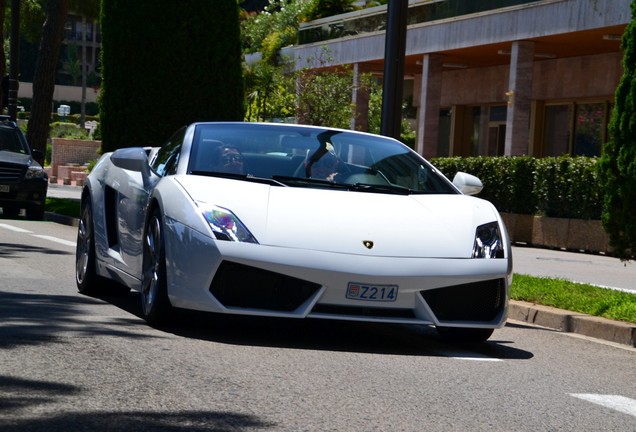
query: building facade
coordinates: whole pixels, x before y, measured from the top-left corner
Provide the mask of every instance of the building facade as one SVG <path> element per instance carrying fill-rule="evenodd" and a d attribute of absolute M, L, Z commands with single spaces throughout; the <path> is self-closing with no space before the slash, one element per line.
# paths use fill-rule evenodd
<path fill-rule="evenodd" d="M 622 75 L 621 37 L 631 19 L 630 0 L 487 0 L 478 2 L 462 0 L 410 0 L 409 7 L 404 74 L 405 96 L 411 97 L 415 108 L 416 150 L 426 157 L 518 155 L 544 156 L 575 155 L 598 156 L 607 137 L 607 125 L 613 104 L 615 89 Z M 301 69 L 321 58 L 316 68 L 347 66 L 353 68 L 355 78 L 360 72 L 381 76 L 384 69 L 386 5 L 302 24 L 299 34 L 299 44 L 282 50 L 283 58 L 294 59 L 293 67 Z M 368 98 L 354 91 L 354 104 L 364 104 Z"/>
<path fill-rule="evenodd" d="M 62 44 L 63 48 L 61 58 L 63 66 L 59 74 L 65 75 L 65 79 L 61 80 L 78 86 L 80 82 L 72 82 L 77 80 L 76 72 L 77 68 L 71 64 L 74 63 L 85 68 L 87 77 L 91 77 L 92 82 L 99 77 L 101 67 L 100 63 L 101 37 L 100 27 L 98 23 L 71 12 L 67 16 Z"/>

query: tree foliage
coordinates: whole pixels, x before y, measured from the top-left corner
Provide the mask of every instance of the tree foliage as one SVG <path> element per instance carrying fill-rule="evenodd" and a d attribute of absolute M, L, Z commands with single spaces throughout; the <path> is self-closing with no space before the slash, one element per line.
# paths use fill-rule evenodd
<path fill-rule="evenodd" d="M 242 42 L 243 52 L 252 53 L 260 52 L 264 60 L 269 63 L 276 64 L 279 49 L 296 42 L 297 32 L 300 22 L 304 21 L 308 10 L 316 0 L 269 0 L 268 4 L 261 13 L 250 15 L 242 22 Z"/>
<path fill-rule="evenodd" d="M 621 47 L 623 51 L 623 74 L 615 93 L 615 104 L 610 123 L 610 141 L 605 144 L 599 166 L 599 172 L 605 193 L 602 221 L 616 255 L 626 260 L 636 258 L 636 23 L 633 19 L 636 15 L 636 0 L 631 3 L 632 19 L 623 36 Z"/>
<path fill-rule="evenodd" d="M 356 10 L 354 4 L 355 0 L 315 0 L 308 12 L 310 20 L 318 19 L 350 12 Z"/>
<path fill-rule="evenodd" d="M 308 70 L 300 73 L 298 79 L 298 96 L 297 119 L 299 123 L 344 128 L 349 128 L 353 112 L 352 93 L 353 76 L 351 71 L 346 68 L 335 72 L 316 72 Z"/>
<path fill-rule="evenodd" d="M 295 84 L 292 78 L 283 74 L 282 69 L 265 62 L 261 61 L 245 68 L 246 104 L 246 110 L 245 121 L 270 121 L 276 119 L 278 120 L 296 116 L 296 99 Z"/>
<path fill-rule="evenodd" d="M 237 0 L 194 0 L 187 2 L 163 2 L 160 7 L 153 3 L 122 0 L 103 0 L 101 14 L 102 36 L 102 84 L 100 102 L 102 137 L 102 152 L 128 146 L 158 146 L 168 138 L 170 134 L 183 125 L 196 121 L 227 120 L 242 120 L 244 115 L 244 101 Z"/>

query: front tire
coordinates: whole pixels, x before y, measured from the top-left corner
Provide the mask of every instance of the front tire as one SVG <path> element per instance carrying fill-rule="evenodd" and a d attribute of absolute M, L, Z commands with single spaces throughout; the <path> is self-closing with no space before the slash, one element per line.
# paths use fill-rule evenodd
<path fill-rule="evenodd" d="M 144 232 L 143 257 L 143 276 L 141 290 L 141 295 L 142 311 L 143 317 L 149 324 L 157 326 L 165 324 L 172 313 L 172 308 L 167 293 L 165 250 L 163 231 L 163 226 L 160 212 L 156 207 L 152 212 L 150 216 Z"/>
<path fill-rule="evenodd" d="M 493 333 L 495 329 L 487 328 L 472 328 L 450 327 L 436 327 L 438 334 L 445 340 L 450 342 L 467 343 L 484 343 Z"/>

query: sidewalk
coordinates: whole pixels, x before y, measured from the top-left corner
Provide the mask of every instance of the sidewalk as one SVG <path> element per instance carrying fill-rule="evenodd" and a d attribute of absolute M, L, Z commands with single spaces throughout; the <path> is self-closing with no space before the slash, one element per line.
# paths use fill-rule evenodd
<path fill-rule="evenodd" d="M 54 198 L 77 199 L 79 200 L 81 196 L 82 187 L 77 185 L 72 181 L 70 185 L 66 185 L 59 183 L 49 183 L 48 187 L 47 196 Z"/>
<path fill-rule="evenodd" d="M 514 273 L 540 277 L 556 278 L 621 290 L 636 294 L 636 262 L 621 262 L 619 259 L 607 256 L 536 248 L 513 246 L 513 265 Z M 518 301 L 510 301 L 509 319 L 535 324 L 565 332 L 571 332 L 630 346 L 636 347 L 636 324 L 625 323 Z"/>
<path fill-rule="evenodd" d="M 513 267 L 515 273 L 535 276 L 565 279 L 577 282 L 585 283 L 622 290 L 636 294 L 636 262 L 622 262 L 616 258 L 607 256 L 528 247 L 513 246 Z"/>
<path fill-rule="evenodd" d="M 601 255 L 595 255 L 553 250 L 513 246 L 513 266 L 515 274 L 525 274 L 533 276 L 558 278 L 623 290 L 636 294 L 636 263 L 632 262 L 623 263 L 619 259 Z M 636 347 L 636 324 L 624 323 L 553 308 L 517 301 L 510 301 L 509 319 L 529 323 L 564 332 L 571 332 L 629 346 Z M 80 199 L 82 187 L 74 185 L 49 184 L 48 196 L 57 198 Z M 64 217 L 47 212 L 44 219 L 77 227 L 77 219 Z"/>

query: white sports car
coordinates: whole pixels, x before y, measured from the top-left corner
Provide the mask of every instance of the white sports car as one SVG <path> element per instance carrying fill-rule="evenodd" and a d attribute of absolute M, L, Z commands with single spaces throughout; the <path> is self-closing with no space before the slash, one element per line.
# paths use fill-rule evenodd
<path fill-rule="evenodd" d="M 483 342 L 506 321 L 512 260 L 508 236 L 497 210 L 488 202 L 468 195 L 481 191 L 481 181 L 470 175 L 459 172 L 452 183 L 418 154 L 392 138 L 351 131 L 301 125 L 211 122 L 192 124 L 177 131 L 161 148 L 124 148 L 101 156 L 84 185 L 76 255 L 76 281 L 80 292 L 87 294 L 129 288 L 141 292 L 143 317 L 154 326 L 170 320 L 172 307 L 221 313 L 296 318 L 311 318 L 432 325 L 446 338 Z"/>

